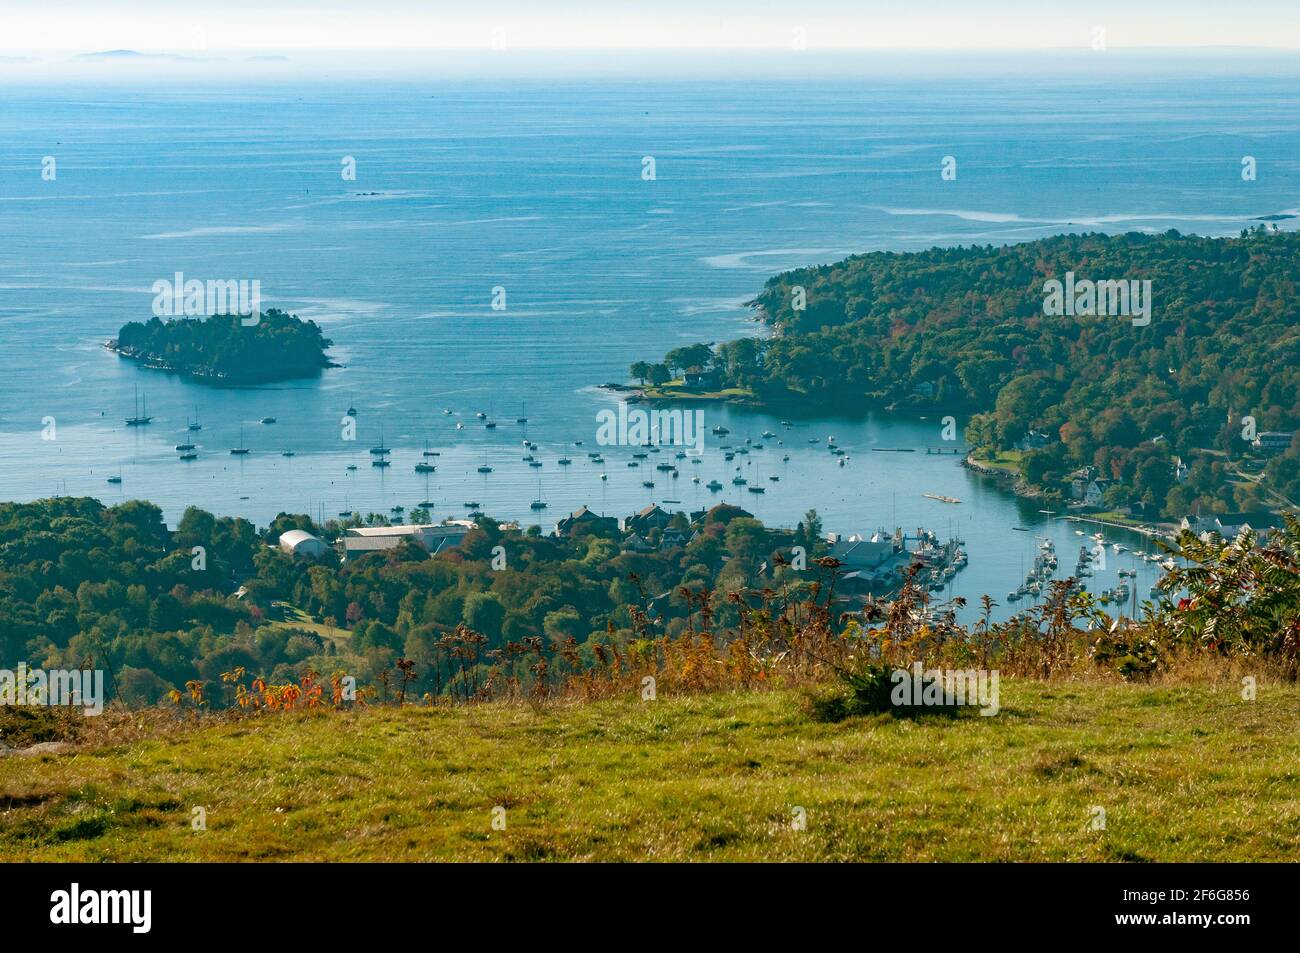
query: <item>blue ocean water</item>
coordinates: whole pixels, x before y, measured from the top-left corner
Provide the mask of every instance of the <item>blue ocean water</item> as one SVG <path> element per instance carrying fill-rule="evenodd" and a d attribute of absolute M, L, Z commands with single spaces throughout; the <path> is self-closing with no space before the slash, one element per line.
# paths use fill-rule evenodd
<path fill-rule="evenodd" d="M 628 364 L 683 344 L 760 333 L 744 304 L 775 271 L 868 250 L 1014 242 L 1070 230 L 1166 230 L 1232 235 L 1262 215 L 1297 213 L 1300 157 L 1296 83 L 1280 78 L 1055 80 L 715 82 L 364 82 L 242 86 L 0 88 L 0 498 L 25 500 L 58 493 L 155 500 L 173 522 L 188 504 L 266 522 L 278 512 L 384 511 L 433 499 L 437 516 L 460 515 L 469 501 L 500 517 L 539 522 L 529 503 L 542 495 L 545 526 L 581 504 L 618 516 L 665 498 L 691 509 L 725 497 L 773 524 L 790 525 L 815 506 L 829 530 L 851 533 L 898 525 L 962 534 L 972 556 L 954 591 L 1003 597 L 1032 557 L 1035 532 L 1077 545 L 1072 529 L 960 469 L 954 456 L 872 452 L 872 446 L 938 447 L 939 421 L 886 419 L 843 406 L 787 431 L 770 417 L 732 407 L 708 407 L 705 422 L 767 444 L 747 457 L 725 462 L 712 435 L 702 465 L 683 466 L 678 481 L 629 466 L 632 448 L 604 448 L 605 465 L 590 464 L 599 412 L 617 399 L 596 384 L 626 380 Z M 317 320 L 335 342 L 332 356 L 344 366 L 313 380 L 256 388 L 215 388 L 125 362 L 101 348 L 125 321 L 149 317 L 153 283 L 179 272 L 188 278 L 260 280 L 263 302 Z M 197 412 L 200 460 L 182 464 L 173 449 Z M 152 427 L 124 428 L 137 389 L 147 401 Z M 371 469 L 367 449 L 382 439 L 395 450 L 389 471 Z M 431 477 L 412 472 L 426 441 L 442 454 Z M 340 418 L 351 404 L 358 410 L 358 440 L 341 440 Z M 540 471 L 522 462 L 524 437 L 539 443 Z M 843 468 L 824 449 L 831 433 L 851 458 Z M 1242 181 L 1242 156 L 1257 157 L 1258 180 Z M 738 464 L 762 497 L 730 484 Z M 940 161 L 956 157 L 957 180 L 941 179 Z M 43 156 L 57 159 L 57 179 L 41 178 Z M 961 498 L 952 506 L 921 497 L 924 491 Z M 355 160 L 356 180 L 341 178 L 345 156 Z M 504 288 L 506 310 L 492 309 L 494 288 Z M 643 178 L 644 157 L 654 157 L 654 179 Z M 248 457 L 227 453 L 243 439 Z"/>

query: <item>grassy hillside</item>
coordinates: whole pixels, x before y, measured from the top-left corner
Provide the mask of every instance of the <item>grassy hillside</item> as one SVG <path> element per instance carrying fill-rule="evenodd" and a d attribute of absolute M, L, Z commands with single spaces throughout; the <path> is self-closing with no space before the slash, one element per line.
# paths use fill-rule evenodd
<path fill-rule="evenodd" d="M 1236 688 L 1002 681 L 1002 713 L 992 718 L 906 720 L 882 716 L 830 724 L 813 721 L 795 693 L 716 694 L 648 702 L 619 701 L 534 707 L 507 704 L 262 715 L 189 729 L 120 724 L 104 740 L 52 755 L 0 758 L 0 858 L 42 860 L 908 860 L 1293 860 L 1300 845 L 1300 688 L 1261 685 L 1257 701 L 1242 701 Z M 207 809 L 207 831 L 190 830 L 193 806 Z M 1088 829 L 1094 805 L 1106 810 L 1106 830 Z M 806 808 L 807 830 L 791 830 L 792 807 Z M 506 830 L 492 830 L 491 811 L 506 807 Z"/>

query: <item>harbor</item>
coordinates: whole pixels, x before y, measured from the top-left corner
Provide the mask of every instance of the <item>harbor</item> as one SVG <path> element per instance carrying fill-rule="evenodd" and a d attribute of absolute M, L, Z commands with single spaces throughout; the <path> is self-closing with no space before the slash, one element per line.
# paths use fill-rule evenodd
<path fill-rule="evenodd" d="M 152 426 L 125 427 L 139 370 L 109 365 L 126 377 L 125 402 L 114 401 L 92 423 L 64 424 L 46 482 L 31 486 L 30 495 L 87 495 L 111 504 L 139 498 L 157 502 L 173 526 L 194 498 L 212 513 L 244 517 L 264 525 L 281 512 L 399 520 L 419 508 L 434 522 L 479 512 L 550 532 L 558 518 L 583 506 L 616 519 L 651 504 L 690 514 L 723 502 L 744 508 L 769 527 L 794 526 L 814 509 L 825 527 L 849 534 L 871 527 L 924 527 L 928 536 L 909 530 L 906 547 L 925 556 L 922 582 L 939 598 L 965 597 L 958 618 L 974 619 L 981 595 L 993 596 L 997 619 L 1033 606 L 1048 590 L 1044 574 L 1029 580 L 1044 537 L 1063 555 L 1053 578 L 1066 578 L 1084 524 L 1050 512 L 961 464 L 961 456 L 923 453 L 934 432 L 929 422 L 888 415 L 867 415 L 859 419 L 787 420 L 741 408 L 718 406 L 708 410 L 710 432 L 700 453 L 672 444 L 597 445 L 595 413 L 610 397 L 592 390 L 588 412 L 535 398 L 524 415 L 495 418 L 489 407 L 444 396 L 418 414 L 394 414 L 387 401 L 360 399 L 361 387 L 202 391 L 176 378 L 144 380 Z M 1125 547 L 1085 582 L 1096 593 L 1125 583 L 1144 600 L 1160 574 L 1156 565 L 1131 556 L 1157 541 L 1125 527 L 1097 526 L 1095 530 Z M 0 433 L 0 447 L 19 460 L 23 436 Z M 887 592 L 892 578 L 850 583 L 876 593 Z M 8 468 L 0 477 L 18 486 L 31 477 Z M 870 452 L 875 447 L 909 447 L 922 452 Z M 1137 571 L 1137 581 L 1117 576 L 1120 569 Z M 345 416 L 355 425 L 342 432 L 338 422 Z M 955 539 L 961 551 L 943 551 Z"/>

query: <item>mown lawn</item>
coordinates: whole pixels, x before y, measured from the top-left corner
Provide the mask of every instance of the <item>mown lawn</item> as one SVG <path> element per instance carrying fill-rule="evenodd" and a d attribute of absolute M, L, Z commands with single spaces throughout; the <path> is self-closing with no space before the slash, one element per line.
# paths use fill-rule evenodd
<path fill-rule="evenodd" d="M 1300 858 L 1300 689 L 1262 685 L 1256 701 L 1243 701 L 1235 688 L 1003 682 L 999 716 L 908 720 L 879 716 L 826 725 L 808 718 L 796 693 L 740 694 L 547 706 L 503 705 L 259 716 L 146 740 L 52 755 L 0 758 L 0 856 L 12 860 L 1132 860 L 1279 860 Z M 206 809 L 207 830 L 191 830 L 192 808 Z M 493 830 L 492 810 L 505 807 L 506 830 Z M 795 807 L 806 810 L 806 830 L 792 828 Z M 1105 830 L 1089 829 L 1098 808 L 1105 810 Z"/>
<path fill-rule="evenodd" d="M 304 610 L 284 602 L 276 602 L 272 605 L 284 618 L 270 622 L 270 627 L 277 629 L 304 630 L 312 632 L 328 642 L 333 642 L 341 649 L 347 648 L 351 633 L 348 629 L 337 626 L 329 626 L 317 622 Z"/>
<path fill-rule="evenodd" d="M 1013 474 L 1018 474 L 1020 464 L 1025 455 L 1023 451 L 999 451 L 976 457 L 978 462 L 989 467 L 1007 471 Z"/>
<path fill-rule="evenodd" d="M 695 400 L 711 401 L 724 400 L 743 400 L 753 398 L 753 392 L 747 388 L 731 387 L 712 389 L 688 387 L 679 379 L 660 385 L 647 384 L 640 387 L 641 395 L 649 399 L 676 400 L 686 401 Z"/>

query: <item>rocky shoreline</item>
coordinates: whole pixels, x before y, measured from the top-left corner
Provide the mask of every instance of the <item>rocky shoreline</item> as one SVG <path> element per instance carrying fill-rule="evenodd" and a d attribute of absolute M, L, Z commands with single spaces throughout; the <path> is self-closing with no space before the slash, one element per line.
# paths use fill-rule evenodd
<path fill-rule="evenodd" d="M 1004 468 L 991 466 L 975 459 L 969 452 L 962 460 L 962 466 L 995 479 L 1006 488 L 1011 490 L 1018 496 L 1031 499 L 1046 499 L 1050 496 L 1047 492 L 1030 484 L 1020 475 Z"/>

